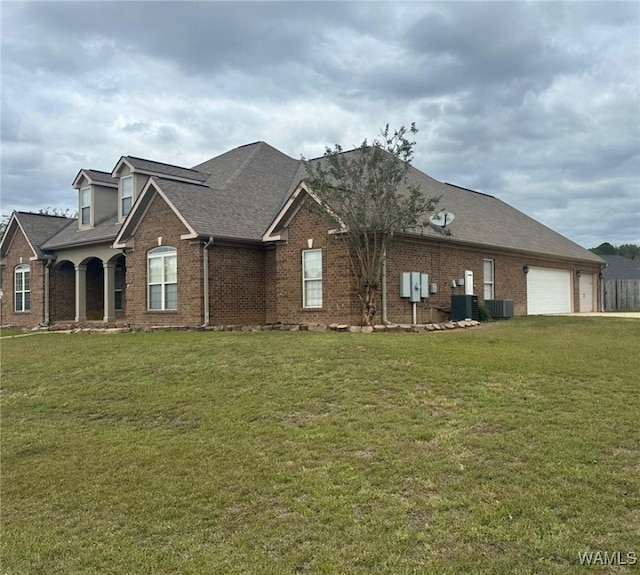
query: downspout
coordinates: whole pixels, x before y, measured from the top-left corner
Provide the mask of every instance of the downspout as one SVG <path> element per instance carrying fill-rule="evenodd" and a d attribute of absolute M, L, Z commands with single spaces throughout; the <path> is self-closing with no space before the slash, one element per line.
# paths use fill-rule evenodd
<path fill-rule="evenodd" d="M 211 235 L 203 247 L 203 323 L 202 327 L 209 327 L 209 322 L 210 307 L 209 300 L 209 251 L 208 251 L 214 240 Z"/>
<path fill-rule="evenodd" d="M 385 325 L 393 325 L 393 322 L 388 320 L 387 293 L 387 259 L 386 246 L 382 254 L 382 282 L 381 291 L 382 301 L 381 305 L 382 309 L 382 323 Z"/>
<path fill-rule="evenodd" d="M 51 259 L 47 259 L 44 268 L 44 310 L 43 325 L 48 326 L 50 323 L 50 272 L 52 261 Z"/>

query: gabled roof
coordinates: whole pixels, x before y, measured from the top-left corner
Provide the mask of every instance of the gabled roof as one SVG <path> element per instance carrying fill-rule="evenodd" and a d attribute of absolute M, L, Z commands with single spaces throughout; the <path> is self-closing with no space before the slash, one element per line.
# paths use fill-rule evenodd
<path fill-rule="evenodd" d="M 606 279 L 640 279 L 640 262 L 620 255 L 602 255 L 601 257 L 606 261 L 607 265 L 603 270 L 603 277 Z"/>
<path fill-rule="evenodd" d="M 126 165 L 133 171 L 152 176 L 163 176 L 173 178 L 180 180 L 196 182 L 204 182 L 209 176 L 209 174 L 196 170 L 130 156 L 122 156 L 114 168 L 111 175 L 115 177 L 122 166 Z"/>
<path fill-rule="evenodd" d="M 111 174 L 94 170 L 83 170 L 79 173 L 97 182 L 109 182 L 123 165 L 151 176 L 121 227 L 115 216 L 97 224 L 92 229 L 80 230 L 68 223 L 48 232 L 31 232 L 30 238 L 41 233 L 48 237 L 35 242 L 34 253 L 42 249 L 54 249 L 115 240 L 115 247 L 123 247 L 135 232 L 153 198 L 160 194 L 184 224 L 183 239 L 213 237 L 257 242 L 273 240 L 285 229 L 307 193 L 313 195 L 313 190 L 305 186 L 308 179 L 304 163 L 281 152 L 264 142 L 256 142 L 230 150 L 190 169 L 128 156 L 122 156 Z M 601 258 L 493 196 L 438 181 L 411 166 L 408 175 L 409 185 L 418 185 L 426 197 L 442 197 L 437 209 L 445 209 L 455 214 L 455 219 L 447 228 L 447 234 L 443 234 L 442 229 L 427 223 L 406 233 L 432 238 L 439 241 L 489 247 L 551 257 L 566 258 L 593 263 L 604 263 Z"/>
<path fill-rule="evenodd" d="M 455 219 L 448 227 L 447 236 L 441 229 L 427 222 L 419 228 L 406 231 L 412 235 L 418 235 L 447 242 L 453 242 L 479 246 L 488 246 L 538 255 L 553 256 L 560 258 L 568 258 L 595 263 L 603 263 L 600 257 L 502 201 L 492 196 L 436 180 L 411 165 L 407 175 L 408 185 L 417 186 L 427 198 L 440 197 L 436 210 L 445 209 L 455 214 Z M 279 231 L 276 222 L 285 222 L 292 216 L 284 213 L 288 210 L 299 209 L 300 198 L 295 202 L 289 201 L 297 190 L 292 190 L 281 204 L 280 210 L 274 219 L 269 230 Z M 295 178 L 308 178 L 303 166 L 298 171 Z M 323 157 L 312 160 L 313 163 L 325 161 Z M 343 153 L 347 155 L 357 153 L 357 149 Z"/>
<path fill-rule="evenodd" d="M 436 210 L 445 209 L 454 214 L 455 220 L 448 226 L 451 236 L 443 236 L 441 229 L 429 224 L 418 230 L 412 232 L 431 237 L 477 245 L 484 245 L 538 255 L 552 256 L 575 259 L 595 263 L 603 263 L 600 257 L 493 196 L 438 181 L 412 167 L 409 172 L 409 183 L 419 184 L 422 192 L 429 197 L 442 196 Z"/>
<path fill-rule="evenodd" d="M 22 230 L 29 244 L 35 258 L 40 258 L 44 257 L 43 247 L 49 239 L 62 229 L 63 229 L 77 220 L 61 216 L 49 215 L 26 212 L 14 212 L 11 217 L 4 234 L 0 243 L 0 251 L 1 257 L 4 257 L 18 229 Z"/>
<path fill-rule="evenodd" d="M 257 142 L 231 150 L 197 166 L 193 170 L 208 176 L 201 184 L 176 181 L 160 177 L 153 177 L 147 185 L 125 221 L 115 243 L 120 246 L 135 232 L 139 219 L 143 216 L 152 194 L 160 193 L 186 225 L 186 237 L 213 237 L 255 241 L 260 241 L 264 232 L 273 219 L 276 207 L 280 205 L 283 195 L 289 192 L 293 178 L 299 167 L 299 162 L 263 142 Z"/>
<path fill-rule="evenodd" d="M 72 184 L 74 188 L 78 188 L 80 186 L 80 182 L 84 177 L 91 184 L 97 184 L 103 186 L 113 187 L 118 188 L 118 179 L 113 177 L 110 173 L 102 171 L 86 169 L 82 169 L 78 173 Z"/>

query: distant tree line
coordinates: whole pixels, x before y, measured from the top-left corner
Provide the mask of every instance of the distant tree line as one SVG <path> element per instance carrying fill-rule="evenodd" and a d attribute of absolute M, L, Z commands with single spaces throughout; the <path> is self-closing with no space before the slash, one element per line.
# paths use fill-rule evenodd
<path fill-rule="evenodd" d="M 637 259 L 640 260 L 640 246 L 633 244 L 623 244 L 617 247 L 607 242 L 604 242 L 598 246 L 589 250 L 598 255 L 619 255 L 633 260 Z"/>

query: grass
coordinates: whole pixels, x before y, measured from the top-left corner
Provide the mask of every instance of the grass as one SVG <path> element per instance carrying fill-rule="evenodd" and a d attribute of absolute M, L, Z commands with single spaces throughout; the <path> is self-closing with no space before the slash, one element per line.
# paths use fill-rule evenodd
<path fill-rule="evenodd" d="M 0 337 L 6 337 L 19 335 L 23 335 L 29 332 L 26 330 L 20 328 L 6 327 L 0 327 Z"/>
<path fill-rule="evenodd" d="M 453 332 L 432 334 L 236 333 L 171 333 L 103 335 L 42 334 L 2 341 L 2 574 L 158 574 L 435 573 L 562 574 L 580 571 L 578 551 L 640 552 L 640 394 L 638 389 L 640 321 L 631 318 L 521 318 Z M 589 572 L 628 572 L 626 567 L 592 567 Z"/>

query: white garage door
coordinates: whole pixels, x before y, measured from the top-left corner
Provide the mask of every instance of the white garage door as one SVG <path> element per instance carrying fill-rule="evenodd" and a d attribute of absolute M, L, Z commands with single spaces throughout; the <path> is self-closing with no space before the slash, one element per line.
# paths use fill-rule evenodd
<path fill-rule="evenodd" d="M 530 267 L 527 276 L 527 311 L 528 315 L 563 313 L 571 313 L 571 276 L 570 271 L 545 268 Z"/>

